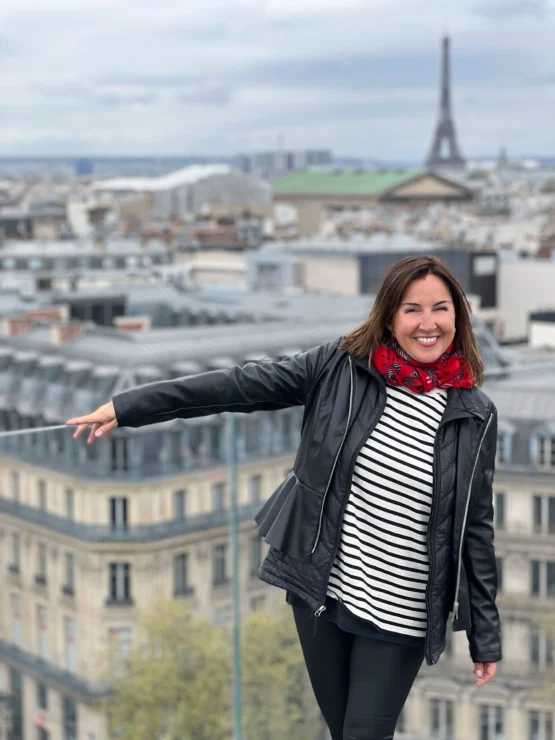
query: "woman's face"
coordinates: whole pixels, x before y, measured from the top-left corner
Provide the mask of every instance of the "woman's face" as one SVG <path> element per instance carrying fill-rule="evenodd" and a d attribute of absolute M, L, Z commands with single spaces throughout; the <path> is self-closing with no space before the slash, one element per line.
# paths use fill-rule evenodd
<path fill-rule="evenodd" d="M 425 278 L 413 281 L 409 286 L 396 313 L 392 329 L 398 343 L 415 361 L 427 363 L 435 362 L 445 351 L 454 340 L 455 332 L 455 309 L 449 289 L 442 279 L 430 273 Z"/>

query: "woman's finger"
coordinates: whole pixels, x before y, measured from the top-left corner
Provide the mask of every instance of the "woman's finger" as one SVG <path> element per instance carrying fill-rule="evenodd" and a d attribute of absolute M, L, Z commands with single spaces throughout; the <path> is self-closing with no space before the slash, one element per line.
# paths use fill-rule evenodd
<path fill-rule="evenodd" d="M 476 686 L 482 686 L 488 683 L 493 677 L 493 675 L 489 673 L 485 673 L 477 682 Z"/>
<path fill-rule="evenodd" d="M 108 423 L 101 425 L 94 431 L 94 436 L 99 437 L 103 437 L 107 435 L 107 434 L 118 426 L 117 420 L 113 420 Z"/>
<path fill-rule="evenodd" d="M 76 439 L 80 438 L 85 431 L 89 428 L 89 424 L 81 424 L 77 429 L 73 436 Z"/>
<path fill-rule="evenodd" d="M 101 426 L 100 422 L 92 425 L 89 436 L 88 440 L 88 444 L 92 444 L 94 442 L 95 436 L 95 431 Z"/>

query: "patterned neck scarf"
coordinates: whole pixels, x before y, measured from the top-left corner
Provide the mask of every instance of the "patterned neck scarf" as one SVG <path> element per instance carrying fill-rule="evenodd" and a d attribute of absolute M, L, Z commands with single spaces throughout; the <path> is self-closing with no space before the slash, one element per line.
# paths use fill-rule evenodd
<path fill-rule="evenodd" d="M 432 363 L 423 363 L 415 361 L 402 349 L 396 341 L 392 340 L 390 346 L 381 346 L 374 354 L 373 361 L 377 369 L 384 377 L 387 383 L 396 386 L 404 386 L 416 393 L 425 393 L 435 388 L 447 388 L 451 387 L 472 388 L 474 384 L 474 379 L 471 375 L 465 359 L 460 351 L 453 351 L 454 342 L 450 345 L 442 356 Z"/>

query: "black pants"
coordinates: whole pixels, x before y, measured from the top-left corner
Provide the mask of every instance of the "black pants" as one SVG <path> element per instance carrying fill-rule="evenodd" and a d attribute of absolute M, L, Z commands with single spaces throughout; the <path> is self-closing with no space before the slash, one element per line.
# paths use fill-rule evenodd
<path fill-rule="evenodd" d="M 293 606 L 294 617 L 311 683 L 319 706 L 330 730 L 333 740 L 392 740 L 398 718 L 424 658 L 424 647 L 402 645 L 363 637 L 342 631 L 335 624 L 318 620 L 317 628 L 314 635 L 314 618 L 308 608 Z"/>

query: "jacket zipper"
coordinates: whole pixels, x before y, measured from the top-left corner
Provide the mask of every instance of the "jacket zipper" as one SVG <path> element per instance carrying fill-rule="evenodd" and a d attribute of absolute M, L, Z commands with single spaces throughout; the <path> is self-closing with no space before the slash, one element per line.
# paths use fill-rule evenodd
<path fill-rule="evenodd" d="M 461 533 L 461 538 L 459 547 L 457 575 L 453 611 L 453 622 L 457 619 L 459 606 L 458 599 L 459 595 L 462 559 L 462 553 L 464 541 L 464 536 L 470 501 L 473 478 L 483 443 L 493 417 L 493 412 L 489 417 L 484 431 L 480 440 L 475 458 L 470 481 L 468 491 Z"/>
<path fill-rule="evenodd" d="M 334 461 L 332 467 L 324 493 L 320 512 L 318 528 L 315 541 L 311 551 L 312 555 L 315 551 L 320 537 L 323 518 L 323 515 L 326 498 L 337 463 L 348 432 L 352 412 L 353 394 L 353 370 L 351 356 L 348 357 L 350 374 L 350 387 L 349 406 L 347 422 L 344 434 Z"/>
<path fill-rule="evenodd" d="M 434 488 L 427 533 L 427 540 L 429 564 L 429 571 L 425 597 L 425 602 L 427 618 L 427 625 L 425 641 L 425 651 L 428 662 L 432 662 L 429 653 L 429 628 L 431 617 L 431 609 L 429 600 L 431 587 L 433 582 L 434 568 L 434 561 L 431 544 L 431 538 L 434 530 L 436 503 L 437 496 L 439 495 L 439 489 L 437 477 L 437 468 L 439 456 L 439 446 L 438 441 L 440 432 L 445 422 L 441 421 L 436 433 L 434 444 L 433 477 L 433 484 Z"/>
<path fill-rule="evenodd" d="M 352 458 L 350 466 L 349 473 L 347 480 L 347 492 L 344 498 L 339 518 L 338 526 L 340 530 L 346 506 L 348 502 L 354 468 L 358 455 L 379 421 L 386 405 L 383 402 L 370 428 L 365 433 L 361 442 L 358 446 Z M 329 578 L 336 557 L 340 542 L 340 536 L 338 536 L 326 575 L 323 598 L 325 603 Z M 315 611 L 315 616 L 318 617 L 327 609 L 324 603 Z"/>

